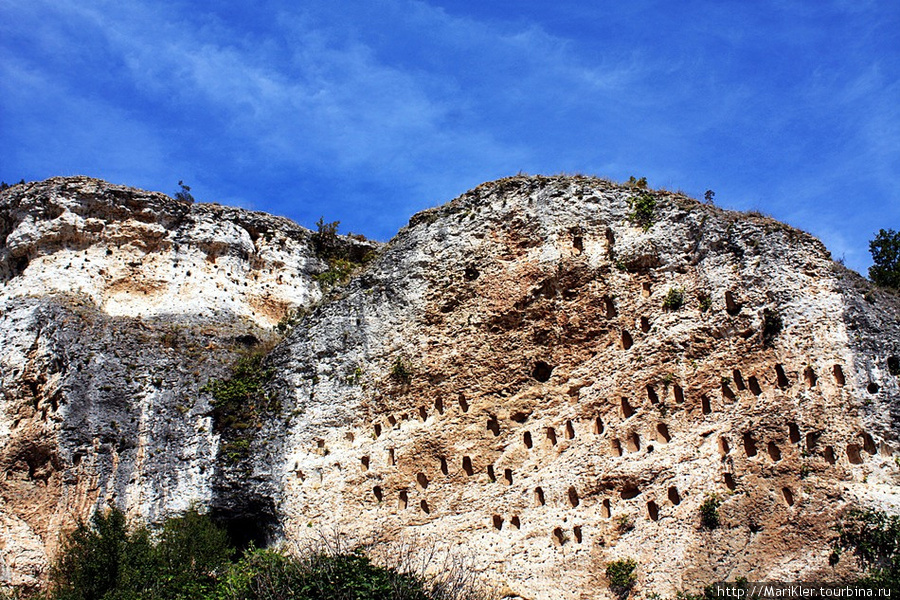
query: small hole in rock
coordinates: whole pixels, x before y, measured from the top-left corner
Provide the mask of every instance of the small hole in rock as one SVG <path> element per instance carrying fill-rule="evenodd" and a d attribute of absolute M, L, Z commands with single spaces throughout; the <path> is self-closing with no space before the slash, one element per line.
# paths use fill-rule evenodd
<path fill-rule="evenodd" d="M 492 417 L 488 419 L 486 427 L 487 430 L 493 433 L 494 436 L 499 436 L 500 432 L 500 427 L 499 423 L 496 418 Z"/>
<path fill-rule="evenodd" d="M 601 517 L 607 519 L 611 517 L 611 504 L 608 499 L 604 499 L 601 506 Z"/>
<path fill-rule="evenodd" d="M 405 510 L 408 505 L 408 492 L 405 490 L 400 490 L 398 498 L 398 508 L 401 510 Z"/>
<path fill-rule="evenodd" d="M 571 420 L 568 420 L 566 424 L 565 430 L 565 434 L 567 439 L 575 439 L 575 433 L 573 424 Z"/>
<path fill-rule="evenodd" d="M 376 485 L 373 489 L 373 493 L 377 501 L 380 502 L 383 500 L 383 492 L 381 487 Z"/>
<path fill-rule="evenodd" d="M 675 402 L 680 404 L 684 402 L 684 396 L 683 389 L 677 384 L 673 384 L 673 391 Z"/>
<path fill-rule="evenodd" d="M 742 391 L 746 389 L 746 387 L 740 370 L 734 368 L 732 375 L 733 380 L 738 390 Z"/>
<path fill-rule="evenodd" d="M 734 392 L 732 391 L 727 383 L 723 381 L 721 385 L 722 394 L 726 399 L 730 400 L 734 400 L 736 396 Z"/>
<path fill-rule="evenodd" d="M 730 447 L 727 438 L 721 436 L 718 441 L 718 446 L 720 454 L 727 455 L 730 451 Z"/>
<path fill-rule="evenodd" d="M 626 447 L 629 452 L 638 452 L 641 446 L 640 443 L 640 437 L 636 432 L 632 432 L 626 439 Z"/>
<path fill-rule="evenodd" d="M 534 366 L 532 372 L 532 377 L 540 382 L 547 382 L 551 377 L 553 368 L 547 363 L 543 361 L 537 361 Z"/>
<path fill-rule="evenodd" d="M 789 429 L 789 438 L 790 442 L 795 444 L 800 442 L 801 438 L 801 434 L 798 425 L 795 423 L 789 423 L 788 427 Z"/>
<path fill-rule="evenodd" d="M 701 395 L 701 410 L 703 414 L 711 414 L 711 406 L 709 398 L 705 395 Z"/>
<path fill-rule="evenodd" d="M 670 502 L 674 505 L 679 505 L 681 501 L 680 494 L 675 486 L 670 486 L 668 489 L 668 498 Z"/>
<path fill-rule="evenodd" d="M 860 453 L 860 447 L 856 444 L 848 444 L 847 449 L 848 460 L 849 460 L 851 464 L 862 464 L 863 462 Z"/>
<path fill-rule="evenodd" d="M 814 371 L 811 366 L 807 366 L 804 372 L 804 377 L 809 388 L 815 387 L 817 381 L 817 377 Z"/>
<path fill-rule="evenodd" d="M 843 371 L 841 366 L 836 363 L 833 367 L 833 374 L 835 381 L 838 386 L 845 386 L 845 379 Z"/>
<path fill-rule="evenodd" d="M 863 448 L 868 454 L 872 455 L 876 454 L 877 450 L 874 440 L 870 434 L 864 431 L 861 435 L 863 442 Z"/>
<path fill-rule="evenodd" d="M 647 317 L 642 316 L 641 318 L 640 316 L 640 328 L 643 333 L 645 333 L 649 332 L 650 328 L 651 328 L 649 320 Z"/>
<path fill-rule="evenodd" d="M 743 440 L 745 451 L 746 457 L 755 457 L 757 454 L 757 448 L 755 443 L 750 432 L 745 432 L 743 435 Z"/>
<path fill-rule="evenodd" d="M 511 415 L 510 419 L 517 423 L 521 424 L 526 422 L 530 416 L 529 413 L 519 411 Z"/>
<path fill-rule="evenodd" d="M 671 439 L 667 425 L 663 423 L 657 424 L 657 440 L 662 443 L 668 443 Z"/>
<path fill-rule="evenodd" d="M 757 396 L 761 395 L 762 391 L 757 380 L 756 376 L 751 376 L 748 380 L 748 385 L 750 390 L 753 394 Z"/>
<path fill-rule="evenodd" d="M 880 388 L 877 384 L 873 382 L 869 382 L 867 386 L 867 391 L 871 394 L 877 394 Z"/>
<path fill-rule="evenodd" d="M 442 457 L 440 457 L 440 470 L 442 474 L 447 475 L 448 475 L 449 472 L 448 465 L 446 458 Z"/>
<path fill-rule="evenodd" d="M 545 431 L 547 439 L 549 440 L 552 445 L 556 445 L 557 441 L 557 438 L 554 427 L 547 427 Z"/>
<path fill-rule="evenodd" d="M 814 432 L 806 433 L 806 445 L 807 451 L 812 452 L 816 445 L 820 436 L 819 434 Z"/>
<path fill-rule="evenodd" d="M 444 410 L 443 402 L 442 399 L 438 398 L 439 399 L 435 399 L 434 404 L 435 409 L 437 410 L 439 414 L 443 414 Z"/>
<path fill-rule="evenodd" d="M 523 441 L 526 447 L 526 448 L 531 449 L 533 445 L 531 433 L 526 431 L 523 435 Z"/>
<path fill-rule="evenodd" d="M 723 477 L 726 487 L 733 492 L 736 488 L 736 483 L 732 474 L 730 473 L 724 473 Z"/>
<path fill-rule="evenodd" d="M 783 367 L 781 364 L 776 364 L 775 367 L 777 379 L 777 386 L 782 389 L 789 387 L 789 382 Z"/>
<path fill-rule="evenodd" d="M 467 456 L 464 456 L 462 460 L 462 467 L 467 476 L 472 476 L 474 472 L 471 459 Z"/>
<path fill-rule="evenodd" d="M 369 456 L 362 456 L 361 459 L 361 463 L 363 470 L 368 470 L 370 465 L 370 460 Z"/>
<path fill-rule="evenodd" d="M 458 399 L 458 403 L 460 408 L 464 413 L 468 411 L 469 409 L 469 405 L 465 397 L 461 395 L 460 395 Z"/>
<path fill-rule="evenodd" d="M 611 439 L 611 448 L 613 456 L 620 457 L 624 454 L 622 448 L 620 441 L 617 439 Z"/>
<path fill-rule="evenodd" d="M 512 485 L 513 481 L 513 473 L 511 469 L 507 468 L 508 469 L 504 469 L 504 479 L 507 485 Z"/>
<path fill-rule="evenodd" d="M 493 527 L 497 530 L 501 530 L 502 529 L 503 521 L 502 517 L 499 515 L 493 515 L 492 520 Z"/>
<path fill-rule="evenodd" d="M 420 503 L 420 507 L 423 513 L 430 514 L 430 509 L 428 504 L 426 500 L 422 499 Z"/>
<path fill-rule="evenodd" d="M 726 291 L 725 294 L 726 311 L 729 315 L 734 316 L 740 313 L 741 309 L 741 305 L 736 302 L 733 295 L 732 291 Z"/>
<path fill-rule="evenodd" d="M 570 486 L 567 493 L 569 505 L 573 508 L 577 507 L 580 502 L 579 496 L 574 486 Z"/>
<path fill-rule="evenodd" d="M 622 498 L 626 500 L 635 498 L 640 494 L 640 490 L 635 486 L 631 485 L 626 485 L 628 486 L 623 487 L 620 493 Z"/>
<path fill-rule="evenodd" d="M 545 506 L 545 498 L 543 489 L 541 487 L 537 487 L 534 492 L 535 504 L 539 506 Z"/>
<path fill-rule="evenodd" d="M 654 521 L 657 521 L 659 517 L 659 509 L 657 504 L 653 501 L 647 501 L 647 509 L 649 518 Z"/>
<path fill-rule="evenodd" d="M 889 356 L 887 360 L 888 370 L 891 375 L 896 377 L 900 376 L 900 359 L 896 356 Z"/>
<path fill-rule="evenodd" d="M 605 295 L 603 299 L 606 314 L 606 318 L 610 319 L 617 317 L 617 311 L 614 303 L 611 297 Z"/>
<path fill-rule="evenodd" d="M 658 404 L 659 400 L 658 396 L 653 386 L 648 384 L 646 387 L 648 399 L 652 404 Z"/>
<path fill-rule="evenodd" d="M 824 457 L 827 462 L 832 465 L 836 463 L 836 456 L 832 446 L 826 446 L 824 453 Z"/>
<path fill-rule="evenodd" d="M 788 506 L 793 506 L 794 502 L 794 498 L 793 494 L 789 488 L 785 487 L 781 489 L 784 499 Z"/>
<path fill-rule="evenodd" d="M 564 545 L 565 541 L 565 536 L 561 528 L 558 527 L 553 530 L 553 536 L 556 541 L 559 545 Z"/>
<path fill-rule="evenodd" d="M 419 472 L 416 477 L 418 485 L 423 489 L 427 489 L 429 482 L 427 476 L 423 473 Z"/>
<path fill-rule="evenodd" d="M 627 399 L 623 397 L 621 399 L 621 409 L 623 418 L 627 419 L 634 415 L 634 410 Z"/>
<path fill-rule="evenodd" d="M 582 531 L 582 527 L 580 526 L 577 526 L 573 527 L 573 533 L 576 543 L 577 543 L 581 544 L 583 539 Z"/>
<path fill-rule="evenodd" d="M 517 529 L 520 529 L 521 525 L 520 518 L 516 515 L 515 515 L 511 517 L 510 521 L 510 525 Z"/>
<path fill-rule="evenodd" d="M 622 330 L 621 337 L 621 345 L 624 350 L 627 350 L 631 348 L 633 344 L 633 339 L 630 333 L 626 330 Z"/>
<path fill-rule="evenodd" d="M 604 424 L 601 417 L 596 417 L 594 421 L 594 433 L 598 435 L 603 434 L 605 429 Z"/>
<path fill-rule="evenodd" d="M 767 445 L 767 451 L 772 461 L 776 462 L 780 461 L 782 457 L 780 450 L 775 443 L 770 441 Z"/>

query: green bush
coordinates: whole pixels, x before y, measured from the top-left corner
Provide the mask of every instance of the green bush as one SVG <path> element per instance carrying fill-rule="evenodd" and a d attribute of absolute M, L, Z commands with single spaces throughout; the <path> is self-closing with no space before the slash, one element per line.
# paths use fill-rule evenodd
<path fill-rule="evenodd" d="M 401 357 L 397 357 L 391 366 L 390 377 L 399 383 L 404 384 L 410 384 L 413 374 L 412 367 Z"/>
<path fill-rule="evenodd" d="M 648 187 L 648 183 L 646 177 L 635 178 L 634 176 L 630 176 L 627 185 L 631 187 L 635 187 L 641 189 L 645 189 Z"/>
<path fill-rule="evenodd" d="M 82 524 L 67 538 L 60 556 L 51 571 L 50 587 L 43 600 L 280 600 L 289 598 L 295 600 L 478 600 L 486 598 L 475 585 L 472 570 L 460 571 L 460 563 L 449 563 L 444 573 L 436 577 L 426 576 L 423 567 L 414 572 L 401 568 L 391 568 L 374 565 L 363 549 L 336 551 L 325 542 L 297 556 L 274 550 L 249 549 L 239 560 L 235 560 L 226 533 L 193 508 L 181 516 L 168 519 L 154 535 L 142 526 L 129 531 L 123 512 L 115 509 L 95 515 L 90 525 Z M 0 590 L 0 599 L 11 600 L 20 596 Z"/>
<path fill-rule="evenodd" d="M 678 288 L 670 288 L 663 302 L 663 309 L 670 311 L 676 311 L 682 307 L 684 303 L 684 293 L 682 289 Z"/>
<path fill-rule="evenodd" d="M 50 589 L 47 596 L 48 600 L 192 600 L 203 598 L 215 590 L 217 572 L 223 571 L 229 562 L 231 552 L 225 532 L 214 525 L 208 517 L 192 509 L 181 516 L 167 520 L 160 532 L 156 543 L 152 542 L 150 532 L 142 526 L 128 531 L 124 514 L 117 508 L 103 513 L 98 511 L 89 525 L 81 523 L 65 542 L 60 556 L 50 572 Z"/>
<path fill-rule="evenodd" d="M 716 494 L 709 494 L 700 506 L 700 514 L 701 526 L 706 529 L 712 530 L 718 527 L 720 523 L 718 511 L 721 502 Z"/>
<path fill-rule="evenodd" d="M 707 312 L 712 306 L 712 298 L 707 292 L 698 294 L 699 307 L 701 312 Z"/>
<path fill-rule="evenodd" d="M 193 203 L 195 202 L 195 200 L 191 193 L 191 188 L 183 183 L 184 182 L 180 180 L 178 183 L 181 189 L 174 196 L 176 200 L 179 200 L 184 202 Z"/>
<path fill-rule="evenodd" d="M 836 565 L 844 551 L 852 551 L 865 574 L 859 583 L 871 586 L 887 588 L 896 591 L 900 591 L 900 515 L 890 515 L 882 511 L 853 509 L 834 527 L 839 536 L 835 542 L 830 562 Z"/>
<path fill-rule="evenodd" d="M 655 219 L 656 199 L 651 193 L 645 191 L 629 198 L 628 201 L 631 211 L 628 216 L 631 222 L 642 227 L 646 231 L 650 229 Z"/>
<path fill-rule="evenodd" d="M 277 600 L 285 597 L 300 600 L 428 600 L 435 597 L 428 593 L 426 581 L 422 578 L 373 565 L 361 549 L 339 554 L 316 553 L 298 558 L 286 556 L 272 550 L 259 550 L 250 552 L 230 570 L 218 595 L 218 600 Z"/>
<path fill-rule="evenodd" d="M 890 229 L 886 230 L 881 229 L 869 245 L 874 264 L 869 269 L 869 277 L 877 285 L 894 288 L 900 288 L 900 233 Z"/>
<path fill-rule="evenodd" d="M 636 582 L 637 577 L 635 571 L 638 563 L 633 559 L 622 559 L 608 563 L 605 572 L 609 585 L 610 590 L 620 598 L 624 598 L 628 596 Z"/>
<path fill-rule="evenodd" d="M 339 258 L 328 258 L 329 269 L 322 273 L 315 275 L 314 279 L 323 285 L 329 287 L 337 284 L 342 283 L 348 279 L 357 265 L 348 260 Z"/>
<path fill-rule="evenodd" d="M 274 369 L 262 367 L 264 354 L 257 352 L 241 357 L 233 368 L 230 378 L 222 380 L 211 380 L 200 390 L 213 396 L 212 407 L 214 430 L 223 434 L 222 453 L 230 463 L 237 462 L 249 454 L 250 446 L 249 437 L 261 426 L 263 414 L 280 411 L 280 404 L 276 395 L 270 395 L 264 387 L 274 374 Z"/>
<path fill-rule="evenodd" d="M 323 259 L 336 258 L 343 258 L 340 254 L 340 246 L 337 232 L 340 222 L 336 221 L 328 223 L 324 222 L 324 217 L 320 217 L 316 224 L 317 231 L 312 234 L 312 239 L 315 251 L 318 256 Z"/>

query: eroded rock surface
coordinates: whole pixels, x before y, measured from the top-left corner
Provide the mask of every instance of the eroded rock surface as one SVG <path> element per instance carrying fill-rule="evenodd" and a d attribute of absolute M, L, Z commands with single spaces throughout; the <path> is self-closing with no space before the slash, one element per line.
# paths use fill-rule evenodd
<path fill-rule="evenodd" d="M 321 298 L 322 291 L 315 277 L 329 266 L 315 255 L 311 232 L 281 218 L 220 206 L 179 202 L 165 196 L 78 176 L 16 186 L 0 194 L 0 328 L 3 338 L 0 355 L 0 580 L 33 587 L 40 581 L 62 533 L 97 507 L 113 502 L 138 518 L 153 522 L 198 502 L 239 521 L 250 506 L 256 515 L 267 510 L 272 480 L 245 480 L 238 494 L 225 483 L 247 467 L 222 458 L 209 395 L 200 389 L 212 379 L 225 378 L 237 357 L 267 348 L 279 338 L 272 329 L 288 312 L 306 309 Z M 341 238 L 350 256 L 377 248 L 374 244 Z"/>
<path fill-rule="evenodd" d="M 246 529 L 263 527 L 291 541 L 338 529 L 355 540 L 411 537 L 472 556 L 485 581 L 512 598 L 608 598 L 603 572 L 609 560 L 636 559 L 640 590 L 668 595 L 725 579 L 807 581 L 839 576 L 828 564 L 833 521 L 850 505 L 897 506 L 900 327 L 897 298 L 831 261 L 826 249 L 811 236 L 764 217 L 727 212 L 672 193 L 653 192 L 656 206 L 650 227 L 636 226 L 630 203 L 643 191 L 584 177 L 515 177 L 482 185 L 441 207 L 417 214 L 361 273 L 323 299 L 313 276 L 326 268 L 310 246 L 309 233 L 283 220 L 221 207 L 193 206 L 88 179 L 61 179 L 8 190 L 0 203 L 5 283 L 0 319 L 5 341 L 0 362 L 4 398 L 0 426 L 0 559 L 5 579 L 37 582 L 60 529 L 106 501 L 150 522 L 196 501 L 227 512 Z M 316 306 L 265 359 L 276 409 L 252 428 L 242 460 L 224 460 L 205 382 L 225 376 L 239 355 L 279 340 L 270 328 L 288 306 Z M 699 506 L 712 495 L 720 500 L 718 529 L 701 528 Z"/>
<path fill-rule="evenodd" d="M 630 556 L 638 561 L 640 589 L 666 595 L 725 579 L 804 581 L 836 576 L 827 561 L 835 516 L 850 504 L 896 504 L 898 377 L 887 366 L 899 352 L 897 297 L 872 290 L 859 276 L 836 265 L 818 240 L 768 218 L 726 212 L 674 194 L 658 193 L 654 222 L 647 230 L 631 223 L 629 201 L 640 192 L 588 178 L 514 178 L 484 185 L 442 207 L 416 215 L 371 268 L 347 287 L 341 299 L 320 306 L 275 353 L 280 390 L 296 417 L 282 434 L 284 458 L 281 510 L 288 538 L 308 536 L 308 523 L 358 536 L 414 532 L 476 556 L 488 579 L 507 593 L 527 598 L 606 597 L 605 563 Z M 720 528 L 700 528 L 700 505 L 713 494 L 720 499 Z"/>

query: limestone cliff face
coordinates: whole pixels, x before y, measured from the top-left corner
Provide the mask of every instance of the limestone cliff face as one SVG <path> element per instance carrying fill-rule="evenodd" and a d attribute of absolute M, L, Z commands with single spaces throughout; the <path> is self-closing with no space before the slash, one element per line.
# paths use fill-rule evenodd
<path fill-rule="evenodd" d="M 222 463 L 208 395 L 199 391 L 210 379 L 224 377 L 238 356 L 276 341 L 272 326 L 292 310 L 308 308 L 323 295 L 315 276 L 328 268 L 315 254 L 310 232 L 285 219 L 221 206 L 179 202 L 164 196 L 77 176 L 12 187 L 0 196 L 0 329 L 3 341 L 0 353 L 0 579 L 29 586 L 39 581 L 61 533 L 99 504 L 116 503 L 136 517 L 154 521 L 195 502 L 240 514 L 248 502 L 260 513 L 257 498 L 267 482 L 247 482 L 240 497 L 221 486 L 233 465 Z M 373 244 L 344 239 L 349 255 L 373 249 Z"/>
<path fill-rule="evenodd" d="M 484 577 L 512 598 L 605 598 L 604 564 L 628 556 L 638 560 L 639 588 L 664 594 L 727 578 L 806 580 L 837 576 L 827 562 L 833 520 L 850 504 L 896 506 L 900 335 L 898 300 L 833 262 L 818 240 L 766 217 L 727 212 L 675 194 L 652 192 L 656 207 L 648 228 L 633 223 L 631 203 L 642 192 L 589 177 L 517 177 L 482 185 L 444 206 L 417 214 L 364 271 L 323 299 L 310 275 L 325 268 L 310 249 L 307 233 L 285 221 L 254 214 L 283 245 L 281 281 L 250 266 L 269 244 L 264 234 L 246 244 L 230 228 L 251 218 L 243 211 L 192 206 L 90 180 L 53 180 L 3 196 L 4 269 L 2 380 L 4 396 L 0 427 L 0 522 L 5 578 L 38 578 L 58 528 L 108 500 L 149 521 L 199 500 L 292 541 L 337 528 L 353 539 L 416 537 L 473 556 Z M 267 357 L 280 407 L 253 434 L 250 457 L 238 465 L 222 460 L 204 382 L 224 375 L 245 344 L 277 340 L 267 327 L 274 319 L 254 301 L 265 289 L 285 305 L 317 305 Z M 700 505 L 714 494 L 721 501 L 719 529 L 700 527 Z M 223 293 L 198 293 L 170 263 L 176 259 Z M 125 229 L 139 241 L 112 245 Z M 209 259 L 206 240 L 225 238 Z M 157 281 L 147 295 L 134 282 Z M 180 338 L 166 337 L 175 320 Z M 86 191 L 116 189 L 121 196 Z M 105 224 L 92 233 L 92 218 Z"/>

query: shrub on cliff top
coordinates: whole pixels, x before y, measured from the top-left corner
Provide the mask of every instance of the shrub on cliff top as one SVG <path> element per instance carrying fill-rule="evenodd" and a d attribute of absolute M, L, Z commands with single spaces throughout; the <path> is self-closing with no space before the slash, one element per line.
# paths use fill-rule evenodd
<path fill-rule="evenodd" d="M 890 229 L 886 230 L 881 229 L 869 245 L 874 264 L 869 270 L 869 277 L 875 283 L 882 286 L 900 289 L 900 233 Z"/>

